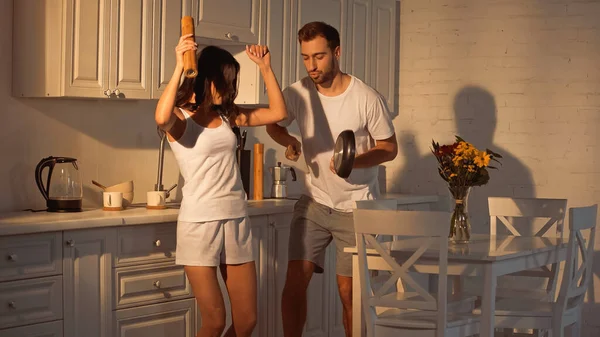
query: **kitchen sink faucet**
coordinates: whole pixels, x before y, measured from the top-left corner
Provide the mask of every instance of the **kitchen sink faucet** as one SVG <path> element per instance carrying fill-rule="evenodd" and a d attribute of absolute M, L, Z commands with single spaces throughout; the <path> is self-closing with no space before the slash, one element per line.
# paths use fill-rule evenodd
<path fill-rule="evenodd" d="M 157 132 L 159 133 L 160 139 L 159 156 L 158 161 L 158 165 L 157 182 L 154 187 L 154 191 L 163 191 L 164 187 L 162 183 L 163 170 L 164 160 L 164 152 L 165 142 L 167 137 L 166 133 L 161 129 L 157 126 Z M 166 198 L 169 198 L 171 192 L 178 184 L 173 184 L 166 192 Z"/>

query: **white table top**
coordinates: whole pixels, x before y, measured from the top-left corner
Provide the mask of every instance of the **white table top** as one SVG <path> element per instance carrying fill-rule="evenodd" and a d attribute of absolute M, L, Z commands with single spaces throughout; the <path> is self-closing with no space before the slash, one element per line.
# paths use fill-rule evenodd
<path fill-rule="evenodd" d="M 568 242 L 568 239 L 545 237 L 511 236 L 492 236 L 484 234 L 473 234 L 471 238 L 471 242 L 463 244 L 457 244 L 449 243 L 448 248 L 448 259 L 453 260 L 488 261 L 495 261 L 506 260 L 535 253 L 540 253 L 565 248 Z M 397 241 L 381 243 L 382 247 L 391 255 L 396 255 L 404 253 L 411 254 L 419 248 L 423 243 L 423 238 L 402 238 Z M 433 245 L 422 256 L 427 257 L 428 255 L 437 257 L 440 249 Z M 355 254 L 357 253 L 357 247 L 347 247 L 343 251 Z M 367 248 L 367 255 L 379 255 L 374 248 Z"/>

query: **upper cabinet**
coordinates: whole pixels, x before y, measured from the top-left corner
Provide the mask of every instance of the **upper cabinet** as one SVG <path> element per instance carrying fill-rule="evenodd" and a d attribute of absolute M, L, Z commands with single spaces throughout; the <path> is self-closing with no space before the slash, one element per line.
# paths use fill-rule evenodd
<path fill-rule="evenodd" d="M 348 0 L 346 30 L 347 30 L 346 49 L 341 52 L 346 55 L 345 64 L 346 71 L 356 76 L 374 88 L 386 98 L 389 108 L 394 109 L 396 82 L 396 26 L 396 0 Z"/>
<path fill-rule="evenodd" d="M 50 0 L 41 2 L 33 0 L 21 0 L 14 3 L 14 19 L 13 39 L 14 57 L 13 68 L 13 95 L 24 97 L 81 97 L 98 98 L 102 97 L 151 98 L 152 44 L 152 0 Z"/>
<path fill-rule="evenodd" d="M 259 38 L 260 0 L 196 0 L 194 5 L 193 16 L 196 21 L 195 34 L 200 37 L 230 41 L 235 43 L 248 44 L 258 44 Z"/>
<path fill-rule="evenodd" d="M 267 44 L 271 51 L 272 67 L 282 88 L 306 76 L 296 32 L 306 23 L 312 21 L 325 21 L 340 31 L 342 54 L 340 62 L 343 71 L 353 74 L 382 93 L 391 105 L 395 97 L 396 47 L 396 0 L 44 0 L 19 0 L 14 2 L 13 42 L 13 95 L 19 97 L 70 97 L 128 99 L 158 99 L 169 81 L 176 63 L 174 51 L 179 39 L 182 16 L 191 15 L 196 22 L 195 33 L 201 47 L 208 44 L 218 45 L 230 51 L 240 64 L 238 104 L 268 104 L 268 94 L 258 69 L 245 53 L 245 44 Z"/>
<path fill-rule="evenodd" d="M 153 43 L 153 51 L 151 75 L 152 75 L 152 98 L 158 99 L 171 78 L 176 65 L 175 49 L 179 41 L 181 30 L 180 24 L 182 16 L 192 15 L 192 0 L 154 0 Z"/>

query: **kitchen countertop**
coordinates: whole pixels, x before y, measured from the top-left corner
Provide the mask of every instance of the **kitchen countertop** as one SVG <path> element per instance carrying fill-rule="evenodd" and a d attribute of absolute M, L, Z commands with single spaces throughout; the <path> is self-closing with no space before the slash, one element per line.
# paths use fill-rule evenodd
<path fill-rule="evenodd" d="M 4 213 L 0 213 L 0 236 L 80 229 L 156 223 L 176 222 L 179 209 L 177 204 L 167 204 L 167 210 L 147 210 L 144 204 L 135 204 L 122 211 L 104 211 L 100 208 L 90 209 L 85 209 L 81 212 L 71 213 L 60 213 L 40 212 L 34 213 L 27 211 Z M 263 200 L 248 200 L 248 215 L 252 216 L 293 212 L 293 207 L 297 200 L 291 199 L 267 199 Z M 417 195 L 387 194 L 382 195 L 382 199 L 397 199 L 399 204 L 432 203 L 438 201 L 438 196 L 430 195 Z"/>

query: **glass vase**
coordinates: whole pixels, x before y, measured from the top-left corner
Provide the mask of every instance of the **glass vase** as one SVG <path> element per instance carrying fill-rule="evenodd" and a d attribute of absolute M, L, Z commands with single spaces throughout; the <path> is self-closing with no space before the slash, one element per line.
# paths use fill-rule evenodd
<path fill-rule="evenodd" d="M 471 233 L 471 227 L 468 209 L 468 198 L 470 193 L 471 187 L 468 187 L 451 190 L 454 202 L 454 209 L 451 218 L 449 237 L 450 242 L 455 243 L 467 243 L 470 241 Z"/>

